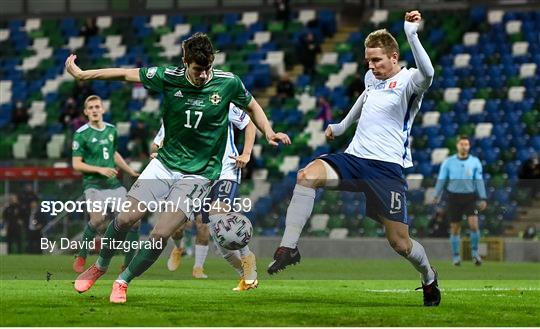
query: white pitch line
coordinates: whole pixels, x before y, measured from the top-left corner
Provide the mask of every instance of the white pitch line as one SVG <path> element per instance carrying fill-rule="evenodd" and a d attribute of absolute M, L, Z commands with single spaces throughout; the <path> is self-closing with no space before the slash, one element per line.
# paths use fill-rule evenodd
<path fill-rule="evenodd" d="M 448 292 L 456 292 L 465 291 L 475 292 L 498 291 L 540 291 L 540 288 L 531 287 L 519 288 L 506 288 L 502 287 L 500 288 L 451 288 L 443 289 L 445 288 L 440 288 L 441 291 Z M 411 289 L 367 289 L 363 291 L 369 292 L 386 293 L 405 293 L 416 292 Z"/>

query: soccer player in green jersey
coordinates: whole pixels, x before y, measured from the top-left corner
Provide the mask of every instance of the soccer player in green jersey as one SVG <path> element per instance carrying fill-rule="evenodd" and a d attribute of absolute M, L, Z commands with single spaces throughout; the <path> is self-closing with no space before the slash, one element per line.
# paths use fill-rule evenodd
<path fill-rule="evenodd" d="M 75 63 L 76 55 L 70 55 L 66 61 L 66 71 L 79 80 L 118 80 L 142 83 L 146 88 L 163 94 L 163 123 L 165 131 L 164 147 L 159 150 L 157 158 L 152 160 L 129 191 L 126 204 L 118 216 L 108 227 L 104 237 L 112 241 L 123 241 L 129 229 L 143 217 L 150 202 L 165 200 L 175 205 L 172 210 L 169 203 L 164 209 L 160 209 L 160 218 L 151 232 L 148 245 L 140 249 L 126 270 L 122 272 L 113 285 L 110 301 L 114 303 L 125 303 L 128 285 L 131 280 L 145 272 L 158 258 L 171 235 L 187 220 L 193 217 L 193 200 L 205 198 L 212 181 L 218 179 L 222 168 L 222 158 L 225 151 L 228 123 L 228 110 L 230 102 L 247 111 L 254 123 L 271 145 L 290 144 L 290 139 L 286 134 L 274 132 L 263 110 L 236 75 L 212 68 L 215 52 L 209 39 L 205 34 L 197 33 L 182 43 L 183 53 L 183 67 L 157 67 L 128 69 L 120 68 L 81 70 Z M 87 291 L 106 271 L 115 250 L 111 245 L 103 244 L 97 262 L 75 280 L 75 289 L 79 292 Z"/>
<path fill-rule="evenodd" d="M 117 151 L 117 132 L 115 126 L 103 121 L 103 115 L 105 111 L 101 98 L 96 95 L 91 95 L 84 101 L 84 113 L 88 118 L 88 123 L 78 129 L 74 134 L 72 148 L 72 167 L 83 174 L 83 187 L 86 200 L 90 204 L 98 203 L 103 210 L 89 211 L 89 220 L 83 232 L 81 247 L 75 259 L 73 266 L 74 272 L 83 273 L 88 251 L 88 242 L 93 240 L 98 232 L 103 233 L 106 228 L 105 217 L 106 205 L 111 204 L 117 204 L 126 198 L 126 190 L 117 178 L 116 165 L 131 176 L 138 177 L 139 173 L 130 168 L 123 158 Z M 128 234 L 127 240 L 139 240 L 138 229 L 134 227 Z M 124 262 L 124 267 L 130 262 L 135 252 L 127 252 Z"/>

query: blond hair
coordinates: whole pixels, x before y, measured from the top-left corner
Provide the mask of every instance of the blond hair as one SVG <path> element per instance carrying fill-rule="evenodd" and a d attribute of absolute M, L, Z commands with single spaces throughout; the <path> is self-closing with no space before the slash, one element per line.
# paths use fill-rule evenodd
<path fill-rule="evenodd" d="M 385 54 L 389 57 L 395 52 L 399 54 L 399 46 L 396 40 L 392 35 L 392 34 L 385 29 L 380 29 L 370 33 L 366 38 L 364 44 L 365 48 L 381 48 Z"/>
<path fill-rule="evenodd" d="M 95 100 L 99 100 L 102 105 L 103 103 L 103 102 L 100 96 L 96 95 L 91 95 L 87 97 L 84 102 L 84 107 L 86 110 L 88 102 Z"/>

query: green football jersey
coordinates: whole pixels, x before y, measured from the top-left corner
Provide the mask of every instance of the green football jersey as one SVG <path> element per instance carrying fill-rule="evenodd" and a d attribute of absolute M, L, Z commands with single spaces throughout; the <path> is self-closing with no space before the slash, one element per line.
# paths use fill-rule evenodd
<path fill-rule="evenodd" d="M 117 132 L 115 126 L 105 122 L 105 127 L 100 130 L 87 124 L 79 128 L 75 133 L 73 138 L 72 153 L 72 157 L 81 156 L 84 163 L 95 166 L 104 167 L 115 168 L 114 155 L 117 149 Z M 104 189 L 114 189 L 122 186 L 120 182 L 116 177 L 108 178 L 102 175 L 95 173 L 83 173 L 83 187 L 85 190 L 89 188 Z"/>
<path fill-rule="evenodd" d="M 229 72 L 213 69 L 212 76 L 205 85 L 198 87 L 194 85 L 187 79 L 187 69 L 176 67 L 152 67 L 141 68 L 139 73 L 142 84 L 148 89 L 164 94 L 162 119 L 165 131 L 163 146 L 159 151 L 158 158 L 169 169 L 179 171 L 183 173 L 200 175 L 211 180 L 217 179 L 221 173 L 222 159 L 226 145 L 228 126 L 229 103 L 233 103 L 240 108 L 246 108 L 252 98 L 251 94 L 246 90 L 239 77 Z"/>

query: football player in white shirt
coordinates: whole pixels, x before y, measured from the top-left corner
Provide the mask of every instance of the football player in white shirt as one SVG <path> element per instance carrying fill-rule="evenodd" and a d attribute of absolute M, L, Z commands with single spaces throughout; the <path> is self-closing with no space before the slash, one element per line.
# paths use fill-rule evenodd
<path fill-rule="evenodd" d="M 229 122 L 227 144 L 222 160 L 222 170 L 218 181 L 213 184 L 209 197 L 212 201 L 219 200 L 232 203 L 237 196 L 238 186 L 241 180 L 241 168 L 245 167 L 249 161 L 255 140 L 256 134 L 256 128 L 247 114 L 231 103 L 229 107 Z M 228 250 L 215 243 L 221 254 L 241 276 L 239 284 L 232 290 L 239 291 L 253 289 L 258 286 L 255 255 L 250 250 L 248 246 L 236 251 Z M 192 273 L 195 278 L 202 279 L 208 278 L 203 269 L 208 250 L 210 232 L 207 224 L 211 221 L 214 209 L 209 213 L 202 210 L 196 217 L 195 223 L 197 230 L 195 249 L 195 262 Z M 183 249 L 182 242 L 183 235 L 186 225 L 182 225 L 171 237 L 175 245 L 168 259 L 167 266 L 169 270 L 174 271 L 180 266 Z M 243 151 L 240 155 L 234 143 L 234 135 L 233 126 L 245 132 L 245 139 Z M 164 130 L 162 125 L 152 144 L 152 158 L 161 145 L 164 139 Z"/>
<path fill-rule="evenodd" d="M 315 160 L 299 171 L 292 199 L 287 211 L 285 231 L 280 246 L 274 254 L 274 261 L 268 266 L 268 273 L 273 274 L 301 261 L 297 245 L 301 232 L 312 212 L 316 188 L 336 188 L 342 190 L 357 191 L 366 193 L 367 212 L 368 216 L 379 221 L 385 228 L 386 236 L 392 248 L 399 254 L 409 260 L 421 275 L 425 306 L 435 306 L 440 304 L 440 292 L 438 288 L 437 275 L 430 265 L 424 249 L 419 243 L 409 237 L 409 219 L 407 215 L 406 198 L 407 183 L 402 174 L 402 169 L 412 166 L 411 154 L 408 140 L 414 118 L 419 109 L 424 94 L 432 82 L 434 70 L 428 55 L 420 43 L 417 32 L 422 15 L 417 10 L 405 14 L 404 29 L 418 68 L 403 68 L 398 65 L 399 49 L 395 38 L 385 29 L 374 31 L 365 39 L 365 58 L 370 67 L 365 76 L 366 90 L 359 97 L 346 117 L 340 124 L 330 125 L 325 132 L 327 137 L 331 139 L 342 134 L 352 123 L 358 121 L 355 136 L 344 153 L 324 155 Z"/>

